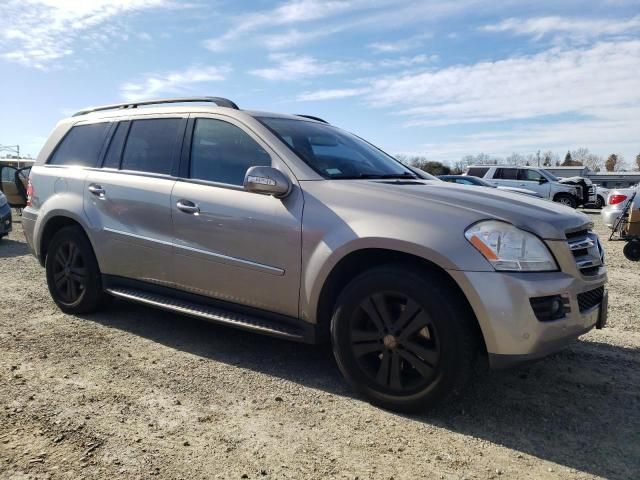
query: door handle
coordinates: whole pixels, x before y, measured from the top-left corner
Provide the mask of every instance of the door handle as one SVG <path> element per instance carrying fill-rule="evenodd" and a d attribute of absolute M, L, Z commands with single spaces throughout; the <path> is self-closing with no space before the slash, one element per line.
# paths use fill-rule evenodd
<path fill-rule="evenodd" d="M 106 192 L 102 186 L 95 184 L 90 184 L 88 188 L 89 192 L 97 196 L 104 196 Z"/>
<path fill-rule="evenodd" d="M 180 200 L 176 203 L 176 207 L 181 211 L 185 213 L 192 214 L 197 214 L 201 211 L 200 210 L 198 206 L 192 202 L 187 200 Z"/>

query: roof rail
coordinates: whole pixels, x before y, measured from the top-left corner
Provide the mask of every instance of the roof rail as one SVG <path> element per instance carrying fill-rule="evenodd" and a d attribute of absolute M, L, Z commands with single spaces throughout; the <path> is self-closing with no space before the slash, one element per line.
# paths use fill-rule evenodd
<path fill-rule="evenodd" d="M 239 110 L 239 107 L 233 101 L 220 97 L 204 96 L 202 97 L 192 97 L 172 98 L 153 100 L 139 101 L 114 104 L 90 108 L 85 109 L 78 112 L 73 115 L 74 117 L 87 114 L 92 112 L 116 109 L 124 109 L 137 108 L 137 106 L 176 103 L 207 102 L 214 103 L 218 106 Z"/>
<path fill-rule="evenodd" d="M 329 124 L 329 122 L 321 118 L 315 116 L 300 114 L 296 114 L 296 116 L 302 117 L 314 120 L 327 124 Z"/>

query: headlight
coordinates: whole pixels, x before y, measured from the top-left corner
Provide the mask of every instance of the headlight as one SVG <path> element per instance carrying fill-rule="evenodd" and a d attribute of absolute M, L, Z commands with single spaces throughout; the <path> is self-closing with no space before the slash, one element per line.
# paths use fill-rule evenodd
<path fill-rule="evenodd" d="M 491 263 L 495 270 L 504 271 L 553 271 L 558 269 L 556 262 L 545 244 L 536 236 L 505 222 L 488 220 L 471 225 L 465 232 L 465 236 L 474 247 Z"/>
<path fill-rule="evenodd" d="M 7 203 L 8 202 L 6 197 L 4 195 L 0 195 L 0 207 L 4 207 Z"/>

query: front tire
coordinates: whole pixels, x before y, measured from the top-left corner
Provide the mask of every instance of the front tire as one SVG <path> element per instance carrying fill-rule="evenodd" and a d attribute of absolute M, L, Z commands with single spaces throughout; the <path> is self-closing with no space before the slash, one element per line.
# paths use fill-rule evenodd
<path fill-rule="evenodd" d="M 91 245 L 83 230 L 79 227 L 66 227 L 57 232 L 51 241 L 46 256 L 45 265 L 47 282 L 50 293 L 54 301 L 64 313 L 79 314 L 89 313 L 97 310 L 104 305 L 107 296 L 102 287 L 100 270 Z"/>
<path fill-rule="evenodd" d="M 472 372 L 478 345 L 474 319 L 457 293 L 438 278 L 429 277 L 428 273 L 402 265 L 389 265 L 370 270 L 355 278 L 344 290 L 338 299 L 331 323 L 331 334 L 334 354 L 339 368 L 352 387 L 371 403 L 386 409 L 404 412 L 424 411 L 434 406 L 451 394 L 462 390 Z"/>
<path fill-rule="evenodd" d="M 577 208 L 577 201 L 572 195 L 566 194 L 559 194 L 554 197 L 554 202 L 556 202 L 570 207 L 574 209 Z"/>

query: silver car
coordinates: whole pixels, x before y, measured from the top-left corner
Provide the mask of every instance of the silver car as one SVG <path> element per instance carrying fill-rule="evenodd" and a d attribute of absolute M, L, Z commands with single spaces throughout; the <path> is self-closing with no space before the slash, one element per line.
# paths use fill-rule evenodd
<path fill-rule="evenodd" d="M 31 173 L 23 225 L 30 248 L 44 266 L 50 293 L 61 310 L 74 314 L 92 312 L 102 307 L 111 296 L 256 332 L 308 343 L 331 341 L 339 369 L 356 390 L 375 405 L 402 411 L 423 410 L 460 391 L 472 374 L 477 354 L 486 354 L 494 369 L 545 356 L 607 320 L 606 270 L 602 248 L 587 216 L 561 205 L 503 191 L 465 188 L 420 176 L 369 143 L 318 118 L 241 110 L 228 99 L 205 97 L 114 105 L 83 111 L 59 123 L 44 146 Z"/>
<path fill-rule="evenodd" d="M 611 190 L 607 197 L 606 206 L 601 211 L 601 215 L 603 222 L 608 228 L 613 229 L 615 222 L 619 219 L 622 214 L 624 209 L 632 196 L 634 191 L 640 193 L 640 185 L 631 188 Z M 634 202 L 640 209 L 640 195 L 637 194 L 635 198 Z"/>

